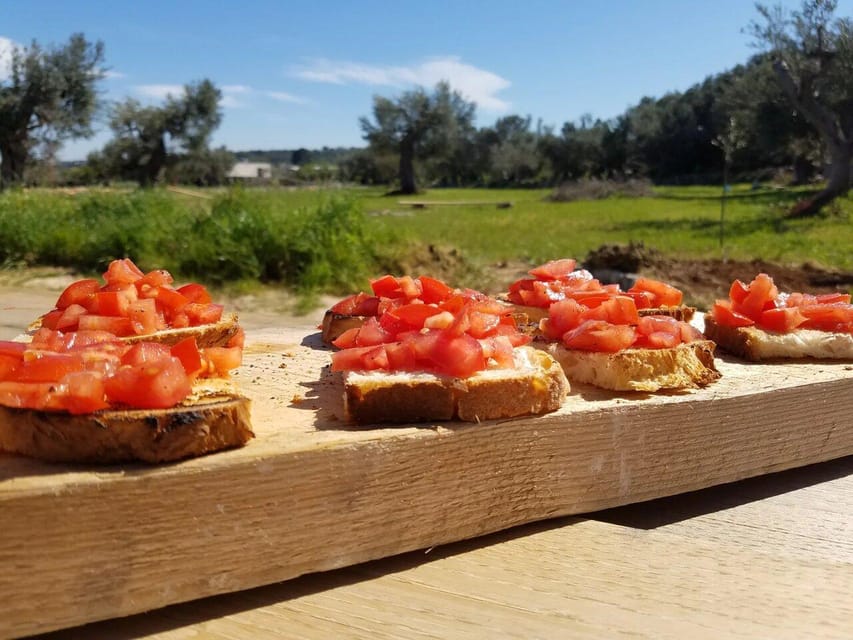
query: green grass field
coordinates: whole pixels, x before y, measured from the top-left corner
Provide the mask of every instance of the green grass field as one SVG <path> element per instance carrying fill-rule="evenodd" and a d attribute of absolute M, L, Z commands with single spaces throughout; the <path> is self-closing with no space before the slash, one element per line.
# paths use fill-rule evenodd
<path fill-rule="evenodd" d="M 49 265 L 68 267 L 87 273 L 96 273 L 115 257 L 130 256 L 144 268 L 167 268 L 177 276 L 220 284 L 260 281 L 309 292 L 338 292 L 365 283 L 368 277 L 401 265 L 414 244 L 456 249 L 474 268 L 504 260 L 522 260 L 534 263 L 558 257 L 582 258 L 602 244 L 640 242 L 672 258 L 704 258 L 757 259 L 788 264 L 811 262 L 830 268 L 853 270 L 853 199 L 840 199 L 825 215 L 813 219 L 789 220 L 784 213 L 804 192 L 790 189 L 752 189 L 747 185 L 737 185 L 726 198 L 724 243 L 720 244 L 721 189 L 709 187 L 657 188 L 654 197 L 565 202 L 548 201 L 548 190 L 497 190 L 469 189 L 429 190 L 414 197 L 387 196 L 380 189 L 212 190 L 193 195 L 193 190 L 101 191 L 73 194 L 45 190 L 11 191 L 0 194 L 0 265 L 7 267 Z M 408 205 L 412 200 L 430 203 L 423 209 Z M 512 202 L 511 208 L 498 208 L 498 202 Z"/>

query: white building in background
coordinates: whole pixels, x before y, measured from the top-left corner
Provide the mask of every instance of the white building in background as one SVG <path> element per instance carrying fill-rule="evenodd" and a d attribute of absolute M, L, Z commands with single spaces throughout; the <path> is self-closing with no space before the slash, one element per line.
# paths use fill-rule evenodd
<path fill-rule="evenodd" d="M 266 182 L 272 180 L 272 164 L 261 162 L 236 162 L 227 175 L 228 182 Z"/>

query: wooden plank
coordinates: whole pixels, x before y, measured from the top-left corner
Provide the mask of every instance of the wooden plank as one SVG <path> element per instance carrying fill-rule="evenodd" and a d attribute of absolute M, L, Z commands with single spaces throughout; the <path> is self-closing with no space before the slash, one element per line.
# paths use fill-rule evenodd
<path fill-rule="evenodd" d="M 343 423 L 340 381 L 327 373 L 328 355 L 315 336 L 285 329 L 249 332 L 245 360 L 237 379 L 251 398 L 257 439 L 242 449 L 161 467 L 129 466 L 99 469 L 45 464 L 10 456 L 0 457 L 0 561 L 6 569 L 0 576 L 4 613 L 0 620 L 0 636 L 34 633 L 129 614 L 191 599 L 267 584 L 301 575 L 477 536 L 527 522 L 645 500 L 847 455 L 853 452 L 853 366 L 837 363 L 750 365 L 719 361 L 724 378 L 704 391 L 658 396 L 620 396 L 578 385 L 562 409 L 546 416 L 478 424 L 441 424 L 358 430 Z"/>
<path fill-rule="evenodd" d="M 610 523 L 621 516 L 633 522 L 644 513 L 652 523 L 624 526 L 566 518 L 525 526 L 471 541 L 404 555 L 253 590 L 198 601 L 60 633 L 56 640 L 84 637 L 91 640 L 144 636 L 172 640 L 202 635 L 206 638 L 275 637 L 285 628 L 288 635 L 301 638 L 443 638 L 611 638 L 847 638 L 853 614 L 853 538 L 850 519 L 853 504 L 853 458 L 845 459 L 609 512 Z"/>

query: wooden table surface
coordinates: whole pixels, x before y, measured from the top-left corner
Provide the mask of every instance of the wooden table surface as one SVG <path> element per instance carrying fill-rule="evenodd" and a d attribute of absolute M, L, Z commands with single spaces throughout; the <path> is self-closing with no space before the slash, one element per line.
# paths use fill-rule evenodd
<path fill-rule="evenodd" d="M 553 519 L 466 541 L 303 577 L 278 584 L 171 606 L 147 613 L 48 634 L 49 638 L 388 638 L 603 638 L 626 637 L 681 638 L 849 638 L 853 627 L 853 456 L 663 499 L 575 517 Z"/>

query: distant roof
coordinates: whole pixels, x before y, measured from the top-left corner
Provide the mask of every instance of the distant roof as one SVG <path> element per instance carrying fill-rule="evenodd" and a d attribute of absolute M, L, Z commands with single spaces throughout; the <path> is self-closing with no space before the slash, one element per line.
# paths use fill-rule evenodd
<path fill-rule="evenodd" d="M 270 177 L 272 171 L 272 167 L 271 163 L 257 162 L 237 162 L 232 168 L 226 176 L 230 178 L 249 178 Z"/>

